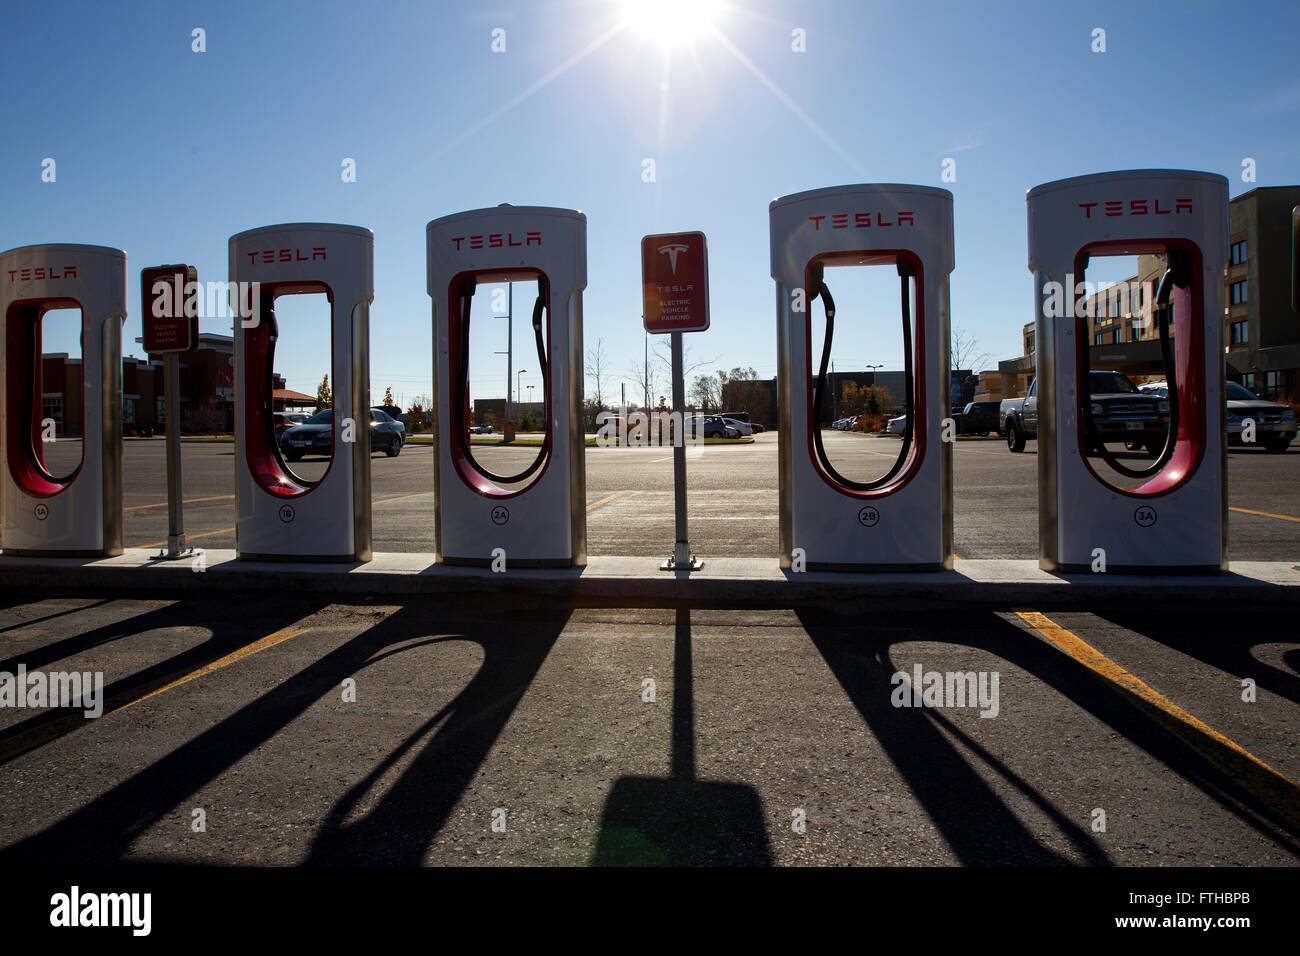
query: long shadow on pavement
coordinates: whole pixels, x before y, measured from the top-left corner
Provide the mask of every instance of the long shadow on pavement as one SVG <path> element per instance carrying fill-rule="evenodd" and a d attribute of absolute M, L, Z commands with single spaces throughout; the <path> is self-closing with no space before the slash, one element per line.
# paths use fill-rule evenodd
<path fill-rule="evenodd" d="M 1281 848 L 1295 855 L 1297 832 L 1285 812 L 1246 789 L 1218 762 L 1208 759 L 1128 699 L 1107 680 L 1028 633 L 992 614 L 972 620 L 970 614 L 928 613 L 924 633 L 939 636 L 917 637 L 915 616 L 886 621 L 877 616 L 872 627 L 885 625 L 884 636 L 873 638 L 872 628 L 820 609 L 799 611 L 799 618 L 835 676 L 961 862 L 966 865 L 1070 865 L 1072 861 L 1043 845 L 944 736 L 951 733 L 977 754 L 987 767 L 1031 800 L 1049 818 L 1089 865 L 1109 865 L 1111 861 L 1089 832 L 1056 809 L 1044 795 L 932 708 L 899 710 L 891 704 L 892 674 L 912 668 L 891 660 L 891 644 L 931 639 L 984 651 L 1017 666 L 1148 753 Z"/>
<path fill-rule="evenodd" d="M 340 823 L 356 791 L 330 815 L 306 862 L 416 864 L 500 732 L 567 621 L 569 610 L 538 612 L 529 625 L 512 616 L 509 629 L 476 608 L 467 611 L 421 600 L 405 607 L 289 677 L 243 708 L 40 832 L 0 850 L 0 866 L 105 864 L 119 861 L 133 840 L 247 755 L 256 750 L 386 650 L 436 632 L 480 643 L 485 654 L 482 668 L 450 706 L 444 722 L 425 749 L 364 823 L 346 828 Z"/>
<path fill-rule="evenodd" d="M 623 777 L 616 780 L 605 803 L 592 865 L 677 866 L 731 865 L 770 866 L 772 861 L 761 799 L 754 787 L 734 782 L 698 780 L 696 773 L 690 611 L 678 608 L 675 627 L 671 761 L 669 778 Z"/>

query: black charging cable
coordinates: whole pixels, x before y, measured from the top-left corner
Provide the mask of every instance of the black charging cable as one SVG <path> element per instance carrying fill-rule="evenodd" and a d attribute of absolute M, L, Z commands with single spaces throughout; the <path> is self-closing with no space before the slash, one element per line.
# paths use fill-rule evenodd
<path fill-rule="evenodd" d="M 1180 409 L 1175 350 L 1171 329 L 1173 318 L 1172 292 L 1174 288 L 1186 289 L 1190 281 L 1190 260 L 1184 250 L 1170 250 L 1167 254 L 1167 268 L 1157 288 L 1153 309 L 1158 331 L 1169 404 L 1169 422 L 1162 451 L 1151 464 L 1143 468 L 1133 468 L 1122 462 L 1107 448 L 1098 430 L 1092 410 L 1091 389 L 1091 375 L 1086 368 L 1080 388 L 1082 408 L 1085 423 L 1087 442 L 1093 446 L 1108 465 L 1121 475 L 1136 479 L 1152 477 L 1166 466 L 1174 454 L 1180 422 Z"/>
<path fill-rule="evenodd" d="M 541 450 L 529 466 L 517 474 L 508 476 L 498 475 L 483 467 L 473 456 L 467 421 L 453 431 L 461 443 L 464 455 L 474 469 L 487 478 L 500 484 L 517 484 L 530 478 L 548 459 L 551 447 L 549 363 L 547 359 L 543 329 L 543 316 L 546 306 L 547 288 L 545 279 L 538 278 L 539 293 L 533 307 L 532 320 L 538 361 L 543 378 L 543 394 L 546 422 Z M 471 307 L 477 281 L 469 277 L 461 287 L 461 310 L 460 351 L 458 370 L 458 401 L 451 414 L 458 416 L 466 414 L 468 399 L 469 379 L 468 375 Z M 511 386 L 507 382 L 507 393 Z"/>
<path fill-rule="evenodd" d="M 813 433 L 815 449 L 822 467 L 838 484 L 855 491 L 871 490 L 882 487 L 892 481 L 905 465 L 913 443 L 915 422 L 911 301 L 910 303 L 911 282 L 914 272 L 910 264 L 899 259 L 897 266 L 900 281 L 905 373 L 905 421 L 900 452 L 892 467 L 882 476 L 870 481 L 861 482 L 845 478 L 830 463 L 825 452 L 821 430 L 821 424 L 827 388 L 827 372 L 834 336 L 835 304 L 824 279 L 824 265 L 817 262 L 812 268 L 812 280 L 811 298 L 821 297 L 825 311 L 825 334 L 820 365 L 813 392 Z"/>

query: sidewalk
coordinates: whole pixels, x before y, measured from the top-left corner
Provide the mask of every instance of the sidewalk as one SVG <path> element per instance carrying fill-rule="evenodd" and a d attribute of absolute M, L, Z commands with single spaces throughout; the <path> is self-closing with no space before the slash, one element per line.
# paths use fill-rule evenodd
<path fill-rule="evenodd" d="M 1056 574 L 1040 570 L 1033 560 L 959 560 L 954 571 L 919 573 L 849 573 L 781 571 L 775 558 L 706 558 L 702 572 L 661 572 L 655 557 L 595 556 L 585 568 L 491 570 L 440 565 L 430 553 L 378 553 L 366 564 L 239 561 L 232 550 L 205 550 L 201 574 L 190 556 L 177 561 L 154 560 L 157 550 L 128 549 L 122 556 L 99 559 L 0 556 L 0 589 L 40 593 L 138 593 L 218 591 L 307 591 L 357 595 L 380 594 L 508 595 L 552 601 L 640 602 L 789 607 L 827 603 L 1001 606 L 1028 604 L 1101 608 L 1176 603 L 1180 606 L 1238 601 L 1246 609 L 1264 604 L 1300 604 L 1300 567 L 1286 562 L 1235 562 L 1229 573 L 1217 575 Z"/>

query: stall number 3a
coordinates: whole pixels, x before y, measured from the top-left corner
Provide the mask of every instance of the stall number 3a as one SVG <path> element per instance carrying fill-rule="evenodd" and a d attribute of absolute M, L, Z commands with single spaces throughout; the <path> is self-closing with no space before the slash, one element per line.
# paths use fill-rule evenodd
<path fill-rule="evenodd" d="M 1157 516 L 1155 509 L 1149 506 L 1141 506 L 1134 512 L 1134 518 L 1135 522 L 1139 527 L 1148 528 L 1156 524 Z"/>

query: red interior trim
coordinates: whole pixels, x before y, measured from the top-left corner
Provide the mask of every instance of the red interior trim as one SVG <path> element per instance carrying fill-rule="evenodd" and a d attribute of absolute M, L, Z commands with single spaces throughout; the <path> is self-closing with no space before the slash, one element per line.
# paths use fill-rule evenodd
<path fill-rule="evenodd" d="M 891 482 L 879 488 L 866 490 L 851 489 L 842 484 L 826 471 L 816 452 L 812 430 L 818 427 L 813 402 L 813 392 L 816 376 L 813 372 L 811 338 L 812 302 L 810 298 L 805 302 L 805 367 L 807 371 L 807 451 L 816 472 L 835 491 L 852 498 L 864 500 L 880 499 L 898 492 L 910 482 L 919 471 L 927 451 L 926 364 L 925 327 L 921 317 L 925 315 L 924 268 L 921 259 L 911 250 L 864 250 L 816 256 L 805 267 L 804 290 L 811 288 L 812 269 L 815 264 L 892 265 L 901 260 L 909 263 L 913 270 L 912 322 L 913 328 L 913 407 L 912 411 L 913 445 L 909 460 Z"/>
<path fill-rule="evenodd" d="M 329 466 L 320 480 L 309 482 L 295 476 L 283 460 L 274 433 L 272 378 L 275 344 L 271 333 L 278 332 L 274 315 L 274 302 L 278 296 L 301 293 L 326 293 L 332 309 L 334 296 L 326 283 L 293 283 L 261 286 L 260 320 L 256 326 L 237 330 L 244 340 L 243 424 L 247 467 L 260 488 L 274 496 L 287 499 L 304 496 L 321 484 L 334 465 L 333 444 Z M 331 374 L 334 368 L 332 316 L 331 312 L 330 342 Z M 369 428 L 369 413 L 367 408 L 364 420 L 357 426 Z M 331 439 L 338 424 L 335 420 L 331 426 Z"/>
<path fill-rule="evenodd" d="M 1190 241 L 1178 239 L 1153 240 L 1118 240 L 1089 244 L 1078 251 L 1074 264 L 1075 282 L 1083 281 L 1086 271 L 1083 265 L 1084 257 L 1108 255 L 1163 255 L 1171 250 L 1182 250 L 1189 255 L 1191 280 L 1187 289 L 1174 288 L 1172 295 L 1175 358 L 1180 418 L 1174 453 L 1164 468 L 1141 485 L 1131 490 L 1117 487 L 1095 470 L 1087 455 L 1081 390 L 1076 388 L 1076 411 L 1078 450 L 1084 465 L 1097 480 L 1118 493 L 1135 498 L 1157 497 L 1171 493 L 1188 482 L 1200 467 L 1206 451 L 1208 412 L 1204 355 L 1205 344 L 1203 310 L 1204 297 L 1202 256 L 1198 247 Z M 1087 315 L 1076 316 L 1076 382 L 1089 371 L 1091 343 Z M 1068 290 L 1072 309 L 1075 299 L 1074 290 Z"/>
<path fill-rule="evenodd" d="M 64 479 L 56 479 L 45 467 L 41 437 L 43 364 L 41 324 L 46 313 L 58 309 L 83 308 L 77 300 L 64 298 L 21 300 L 11 303 L 6 316 L 6 353 L 7 359 L 5 400 L 8 411 L 6 443 L 8 468 L 15 483 L 28 496 L 47 498 L 61 493 L 73 484 L 84 465 L 84 448 L 85 432 L 89 424 L 84 413 L 84 379 L 81 386 L 82 405 L 83 455 L 78 467 Z M 31 411 L 25 417 L 22 410 L 29 406 Z M 83 354 L 82 373 L 84 378 L 85 363 Z M 84 309 L 82 323 L 84 343 Z"/>
<path fill-rule="evenodd" d="M 449 377 L 448 407 L 456 408 L 456 397 L 466 382 L 462 379 L 458 357 L 470 346 L 462 318 L 462 293 L 466 282 L 473 280 L 480 284 L 495 282 L 541 280 L 548 294 L 543 320 L 548 369 L 554 369 L 554 354 L 552 338 L 552 317 L 549 298 L 551 290 L 549 279 L 542 271 L 533 267 L 504 271 L 500 270 L 468 271 L 455 275 L 448 286 Z M 546 459 L 539 470 L 523 487 L 513 490 L 503 488 L 476 468 L 469 458 L 469 407 L 465 408 L 459 427 L 455 421 L 450 423 L 450 455 L 453 467 L 462 482 L 474 492 L 488 498 L 505 499 L 518 496 L 540 482 L 554 456 L 554 437 L 552 433 L 552 383 L 547 381 L 544 385 L 545 400 L 544 405 L 546 435 L 552 438 Z M 469 404 L 469 388 L 465 387 L 466 403 Z"/>

